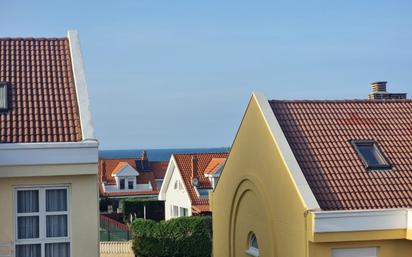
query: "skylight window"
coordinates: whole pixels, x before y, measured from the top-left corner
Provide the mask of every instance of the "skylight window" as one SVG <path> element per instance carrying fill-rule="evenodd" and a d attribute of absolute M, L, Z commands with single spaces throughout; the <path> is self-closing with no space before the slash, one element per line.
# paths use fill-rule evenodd
<path fill-rule="evenodd" d="M 8 102 L 7 95 L 8 97 L 7 88 L 7 83 L 5 82 L 0 82 L 0 110 L 7 110 L 8 108 Z"/>
<path fill-rule="evenodd" d="M 387 169 L 391 167 L 391 166 L 387 161 L 380 150 L 376 142 L 375 141 L 363 140 L 356 140 L 351 142 L 360 157 L 362 161 L 367 169 Z"/>

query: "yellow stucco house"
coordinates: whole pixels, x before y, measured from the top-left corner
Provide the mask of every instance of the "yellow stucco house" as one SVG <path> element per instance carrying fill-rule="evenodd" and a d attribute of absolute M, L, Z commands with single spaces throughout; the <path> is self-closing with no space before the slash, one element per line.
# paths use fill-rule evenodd
<path fill-rule="evenodd" d="M 244 256 L 285 257 L 412 257 L 412 100 L 406 100 L 406 94 L 393 94 L 386 92 L 386 82 L 377 82 L 372 84 L 373 91 L 367 100 L 309 101 L 289 101 L 267 100 L 262 93 L 253 93 L 217 186 L 211 197 L 211 204 L 213 213 L 214 257 L 240 257 Z"/>
<path fill-rule="evenodd" d="M 76 31 L 70 31 L 67 37 L 57 38 L 0 38 L 0 228 L 0 257 L 99 257 L 98 182 L 97 170 L 98 154 L 98 143 L 95 138 L 78 35 Z"/>

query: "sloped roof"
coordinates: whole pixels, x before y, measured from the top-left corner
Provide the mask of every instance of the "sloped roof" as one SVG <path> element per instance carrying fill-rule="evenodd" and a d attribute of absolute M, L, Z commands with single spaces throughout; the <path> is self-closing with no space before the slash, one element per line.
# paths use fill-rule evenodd
<path fill-rule="evenodd" d="M 0 112 L 0 143 L 28 143 L 51 142 L 76 142 L 82 139 L 79 114 L 75 88 L 69 42 L 68 38 L 0 38 L 0 81 L 8 83 L 9 111 Z"/>
<path fill-rule="evenodd" d="M 213 158 L 205 169 L 204 174 L 206 174 L 211 175 L 217 172 L 224 164 L 226 160 L 226 158 Z"/>
<path fill-rule="evenodd" d="M 136 161 L 142 160 L 142 158 L 121 158 L 119 159 L 103 159 L 99 160 L 99 189 L 100 195 L 107 196 L 116 196 L 145 195 L 143 194 L 151 195 L 158 194 L 160 189 L 161 188 L 157 188 L 156 179 L 163 179 L 168 165 L 168 161 L 150 161 L 150 170 L 139 171 L 136 165 Z M 102 182 L 109 184 L 116 184 L 115 178 L 111 175 L 113 174 L 126 164 L 130 165 L 133 168 L 139 172 L 139 176 L 137 176 L 137 184 L 146 184 L 150 182 L 152 186 L 153 190 L 152 191 L 136 192 L 112 192 L 108 193 L 104 192 L 102 186 Z"/>
<path fill-rule="evenodd" d="M 204 176 L 205 171 L 208 166 L 213 159 L 218 158 L 222 158 L 226 159 L 229 153 L 195 153 L 193 154 L 175 154 L 173 155 L 176 161 L 177 166 L 181 173 L 182 178 L 192 203 L 192 207 L 195 211 L 198 209 L 203 212 L 208 210 L 209 200 L 206 198 L 199 198 L 192 183 L 192 160 L 193 156 L 196 156 L 198 161 L 198 170 L 199 188 L 211 188 L 212 186 L 209 179 Z M 196 205 L 198 208 L 196 210 Z"/>
<path fill-rule="evenodd" d="M 412 208 L 412 100 L 353 100 L 331 101 L 281 101 L 273 100 L 269 102 L 280 125 L 310 187 L 321 208 L 327 210 L 371 209 L 391 208 Z M 371 171 L 366 169 L 357 153 L 350 143 L 351 140 L 373 140 L 377 142 L 384 155 L 392 166 L 390 170 Z"/>

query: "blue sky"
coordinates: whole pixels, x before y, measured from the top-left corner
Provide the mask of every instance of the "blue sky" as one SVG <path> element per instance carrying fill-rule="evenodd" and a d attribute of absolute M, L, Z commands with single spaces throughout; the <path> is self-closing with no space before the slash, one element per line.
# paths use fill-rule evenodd
<path fill-rule="evenodd" d="M 103 149 L 202 147 L 230 146 L 232 142 L 252 91 L 259 90 L 274 99 L 340 99 L 365 98 L 370 90 L 369 82 L 376 80 L 387 80 L 390 91 L 412 93 L 412 1 L 349 0 L 327 1 L 207 1 L 154 0 L 90 1 L 81 0 L 60 1 L 0 0 L 0 36 L 65 36 L 67 30 L 75 28 L 79 31 L 85 63 L 96 133 Z"/>

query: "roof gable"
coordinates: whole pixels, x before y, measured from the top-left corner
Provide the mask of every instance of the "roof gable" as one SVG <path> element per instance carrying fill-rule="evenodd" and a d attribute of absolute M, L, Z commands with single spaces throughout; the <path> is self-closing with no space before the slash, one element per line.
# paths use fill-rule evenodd
<path fill-rule="evenodd" d="M 321 208 L 327 210 L 398 208 L 412 208 L 412 124 L 412 100 L 356 100 L 334 101 L 277 101 L 273 100 L 269 103 L 296 158 L 303 173 Z M 366 170 L 361 160 L 351 144 L 351 140 L 373 140 L 377 142 L 385 156 L 392 166 L 392 170 L 382 171 L 370 171 Z"/>
<path fill-rule="evenodd" d="M 112 173 L 112 176 L 121 177 L 130 177 L 139 176 L 139 172 L 138 172 L 130 165 L 126 162 L 120 162 L 116 167 Z"/>
<path fill-rule="evenodd" d="M 197 157 L 198 163 L 198 170 L 199 188 L 213 188 L 208 178 L 205 177 L 205 171 L 212 159 L 216 158 L 223 159 L 221 158 L 227 159 L 228 153 L 197 153 L 193 154 L 174 154 L 173 157 L 179 170 L 184 183 L 184 185 L 188 193 L 193 206 L 202 206 L 204 207 L 198 207 L 204 210 L 206 205 L 207 207 L 210 201 L 206 198 L 201 198 L 198 196 L 195 188 L 192 184 L 192 158 L 193 156 Z"/>

